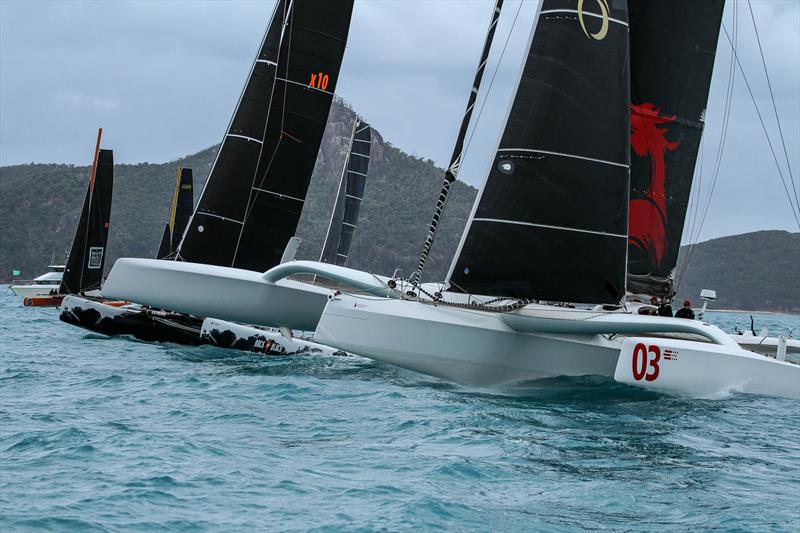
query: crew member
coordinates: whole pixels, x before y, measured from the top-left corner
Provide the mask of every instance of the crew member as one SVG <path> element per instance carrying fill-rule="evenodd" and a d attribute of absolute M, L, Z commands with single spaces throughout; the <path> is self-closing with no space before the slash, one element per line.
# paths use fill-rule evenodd
<path fill-rule="evenodd" d="M 688 299 L 683 302 L 683 307 L 676 312 L 675 315 L 676 318 L 695 319 L 695 315 L 691 307 L 691 303 Z"/>
<path fill-rule="evenodd" d="M 673 315 L 672 307 L 666 297 L 662 297 L 658 309 L 658 316 L 668 317 L 672 317 Z"/>

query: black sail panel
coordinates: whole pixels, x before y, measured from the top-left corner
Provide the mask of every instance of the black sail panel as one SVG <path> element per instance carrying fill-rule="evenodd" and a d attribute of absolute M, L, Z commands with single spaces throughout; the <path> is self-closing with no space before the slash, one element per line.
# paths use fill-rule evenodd
<path fill-rule="evenodd" d="M 110 218 L 113 187 L 113 152 L 109 150 L 99 150 L 94 178 L 90 181 L 73 243 L 59 290 L 63 294 L 75 294 L 85 291 L 99 289 L 102 283 Z"/>
<path fill-rule="evenodd" d="M 193 174 L 191 168 L 181 168 L 180 176 L 172 220 L 172 236 L 171 253 L 176 251 L 190 219 L 193 211 Z"/>
<path fill-rule="evenodd" d="M 345 168 L 335 206 L 333 210 L 320 261 L 342 266 L 346 264 L 362 201 L 369 167 L 371 142 L 371 125 L 357 119 Z"/>
<path fill-rule="evenodd" d="M 474 293 L 530 299 L 591 303 L 618 302 L 624 294 L 629 182 L 629 103 L 627 1 L 621 0 L 543 0 L 535 24 L 534 33 L 504 130 L 486 182 L 477 201 L 449 275 L 453 289 Z"/>
<path fill-rule="evenodd" d="M 279 263 L 286 245 L 295 232 L 301 213 L 326 124 L 336 85 L 348 35 L 353 4 L 352 0 L 307 0 L 294 2 L 290 11 L 286 31 L 282 40 L 274 92 L 262 151 L 240 238 L 236 248 L 233 267 L 263 271 Z"/>
<path fill-rule="evenodd" d="M 156 255 L 156 259 L 164 259 L 169 257 L 172 252 L 171 245 L 172 235 L 169 223 L 165 223 L 164 229 Z"/>
<path fill-rule="evenodd" d="M 182 239 L 178 248 L 178 257 L 186 261 L 227 266 L 231 266 L 238 238 L 243 225 L 247 204 L 261 151 L 274 83 L 279 49 L 287 5 L 286 0 L 280 0 L 277 5 L 253 66 L 197 206 L 186 231 L 178 234 Z"/>
<path fill-rule="evenodd" d="M 628 266 L 628 291 L 663 296 L 672 296 L 672 275 L 676 264 L 703 127 L 703 119 L 707 102 L 725 0 L 649 0 L 630 3 L 631 91 L 631 185 Z"/>

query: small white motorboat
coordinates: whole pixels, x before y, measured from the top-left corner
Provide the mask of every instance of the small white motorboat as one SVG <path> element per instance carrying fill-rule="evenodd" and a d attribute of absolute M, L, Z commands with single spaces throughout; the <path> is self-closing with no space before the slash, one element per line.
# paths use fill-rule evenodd
<path fill-rule="evenodd" d="M 47 296 L 58 292 L 66 266 L 64 265 L 48 265 L 50 271 L 31 280 L 24 281 L 20 281 L 10 286 L 10 289 L 15 295 L 27 298 L 37 296 Z"/>

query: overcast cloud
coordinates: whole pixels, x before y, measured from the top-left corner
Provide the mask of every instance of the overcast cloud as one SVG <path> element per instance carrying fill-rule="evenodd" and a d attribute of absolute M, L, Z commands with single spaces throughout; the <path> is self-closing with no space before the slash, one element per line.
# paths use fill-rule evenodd
<path fill-rule="evenodd" d="M 104 127 L 104 145 L 115 150 L 115 160 L 124 163 L 168 161 L 220 142 L 275 2 L 271 1 L 126 1 L 108 2 L 0 0 L 0 163 L 57 162 L 88 164 L 97 126 Z M 494 2 L 490 0 L 413 1 L 405 0 L 357 0 L 337 92 L 393 144 L 444 166 L 450 154 Z M 699 240 L 758 229 L 798 230 L 760 125 L 741 77 L 737 75 L 731 120 L 720 173 Z M 752 0 L 795 179 L 800 177 L 800 3 L 795 0 Z M 499 59 L 500 66 L 460 177 L 479 187 L 494 145 L 537 2 L 506 1 L 484 85 L 486 89 Z M 772 108 L 746 2 L 739 2 L 739 54 L 788 179 Z M 706 200 L 720 136 L 731 48 L 722 34 L 707 115 L 701 197 Z M 733 0 L 729 0 L 724 21 L 729 32 L 733 30 Z M 500 53 L 516 17 L 505 54 Z"/>

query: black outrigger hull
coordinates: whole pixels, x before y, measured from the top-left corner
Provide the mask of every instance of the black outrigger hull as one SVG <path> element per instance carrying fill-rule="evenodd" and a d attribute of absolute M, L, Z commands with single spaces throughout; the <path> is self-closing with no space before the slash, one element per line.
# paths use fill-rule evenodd
<path fill-rule="evenodd" d="M 194 346 L 204 344 L 201 338 L 202 319 L 189 315 L 154 309 L 134 304 L 117 307 L 92 299 L 73 296 L 66 296 L 61 305 L 60 320 L 96 333 L 111 336 L 130 336 L 142 341 L 176 343 Z"/>

